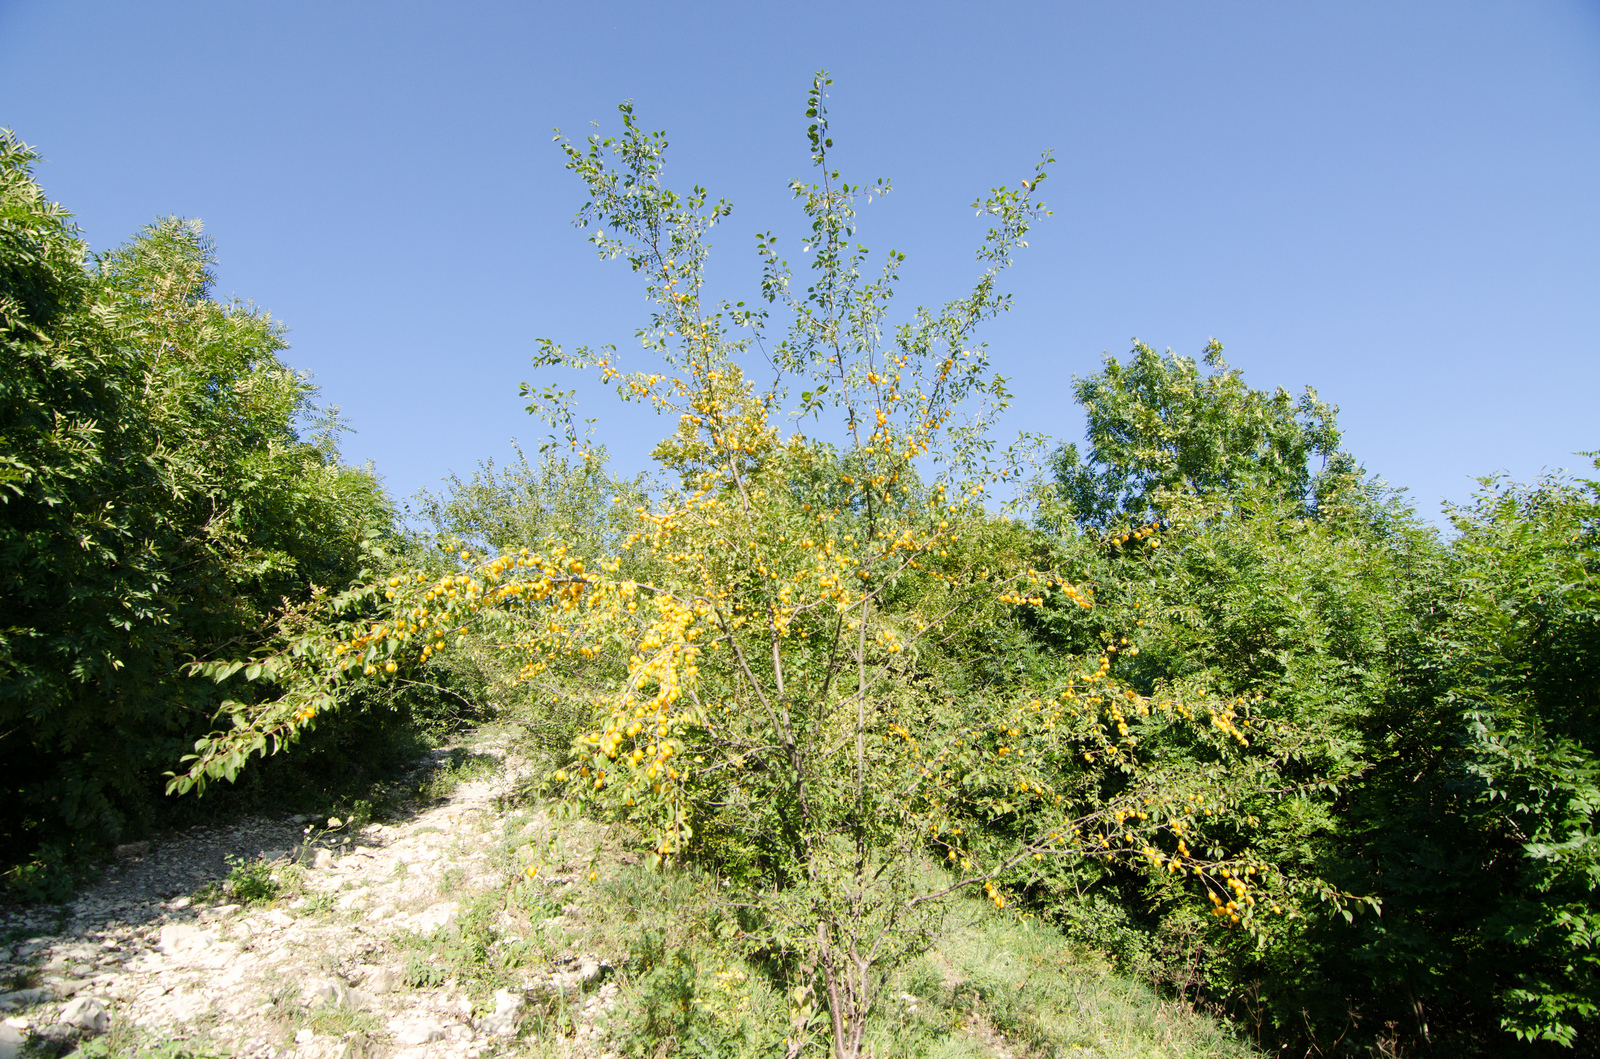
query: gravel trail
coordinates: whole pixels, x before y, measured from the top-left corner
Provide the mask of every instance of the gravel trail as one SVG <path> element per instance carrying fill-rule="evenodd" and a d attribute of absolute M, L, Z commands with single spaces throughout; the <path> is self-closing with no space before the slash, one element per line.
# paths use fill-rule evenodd
<path fill-rule="evenodd" d="M 531 851 L 549 847 L 552 825 L 542 813 L 515 809 L 513 793 L 528 771 L 505 747 L 488 740 L 470 748 L 500 761 L 492 776 L 464 781 L 446 797 L 399 822 L 352 828 L 296 817 L 257 819 L 177 833 L 157 842 L 124 846 L 103 879 L 68 906 L 15 909 L 1 918 L 0 987 L 0 1059 L 37 1054 L 138 1054 L 140 1050 L 241 1059 L 462 1059 L 492 1055 L 604 1056 L 597 1022 L 617 993 L 597 959 L 568 953 L 485 998 L 456 982 L 446 965 L 432 975 L 427 939 L 445 936 L 465 903 L 523 880 Z M 575 1014 L 567 1033 L 537 1043 L 522 1034 L 532 1002 L 554 994 Z M 269 900 L 222 885 L 240 861 L 256 865 L 253 878 L 278 894 Z M 544 878 L 556 908 L 568 880 L 556 868 Z"/>

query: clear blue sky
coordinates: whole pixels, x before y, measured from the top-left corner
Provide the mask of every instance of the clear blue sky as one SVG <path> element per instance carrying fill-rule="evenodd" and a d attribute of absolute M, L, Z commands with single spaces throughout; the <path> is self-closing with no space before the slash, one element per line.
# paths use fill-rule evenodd
<path fill-rule="evenodd" d="M 671 133 L 670 172 L 735 202 L 711 262 L 724 290 L 754 293 L 753 232 L 799 233 L 784 183 L 807 172 L 802 98 L 812 69 L 832 71 L 834 132 L 847 177 L 893 177 L 896 191 L 864 215 L 864 242 L 909 253 L 905 303 L 949 298 L 971 279 L 979 225 L 966 205 L 990 185 L 1016 182 L 1045 147 L 1060 158 L 1046 197 L 1054 210 L 1011 276 L 1018 308 L 987 336 L 1019 396 L 1009 426 L 1076 440 L 1082 430 L 1069 382 L 1137 339 L 1193 355 L 1214 335 L 1256 387 L 1313 385 L 1340 409 L 1348 447 L 1429 511 L 1470 494 L 1474 475 L 1585 466 L 1574 451 L 1600 448 L 1600 7 L 1594 2 L 928 3 L 217 3 L 0 0 L 0 121 L 46 154 L 37 176 L 103 250 L 161 213 L 202 218 L 221 250 L 219 292 L 254 300 L 292 328 L 289 362 L 308 370 L 357 427 L 346 455 L 374 462 L 399 497 L 540 435 L 516 396 L 535 338 L 628 345 L 645 308 L 624 265 L 599 261 L 569 220 L 583 198 L 550 142 L 553 125 L 580 135 L 630 97 L 648 125 Z M 664 425 L 634 406 L 595 406 L 622 468 L 639 468 Z"/>

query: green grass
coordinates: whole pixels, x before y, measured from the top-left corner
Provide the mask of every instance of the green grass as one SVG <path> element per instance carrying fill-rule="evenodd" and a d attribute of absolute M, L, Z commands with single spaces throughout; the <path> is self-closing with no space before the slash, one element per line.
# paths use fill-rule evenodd
<path fill-rule="evenodd" d="M 419 792 L 426 800 L 439 800 L 445 798 L 463 783 L 478 779 L 499 775 L 503 770 L 503 763 L 498 757 L 488 754 L 476 753 L 467 748 L 458 747 L 452 749 L 445 760 L 421 785 Z"/>
<path fill-rule="evenodd" d="M 1117 974 L 1104 959 L 1071 943 L 1056 929 L 978 905 L 968 911 L 968 921 L 947 931 L 933 950 L 901 971 L 889 988 L 878 1016 L 884 1026 L 880 1053 L 948 1057 L 993 1055 L 995 1042 L 1003 1041 L 1012 1054 L 1048 1056 L 1081 1054 L 1113 1059 L 1243 1059 L 1256 1053 L 1223 1026 L 1157 994 L 1142 983 Z"/>
<path fill-rule="evenodd" d="M 411 988 L 432 989 L 453 978 L 463 986 L 478 1006 L 488 1010 L 488 999 L 496 989 L 516 986 L 525 967 L 546 962 L 552 956 L 532 941 L 524 919 L 518 916 L 515 902 L 503 891 L 497 890 L 463 900 L 453 921 L 430 933 L 414 935 L 400 942 L 405 955 L 403 978 Z"/>
<path fill-rule="evenodd" d="M 489 853 L 508 880 L 504 887 L 463 901 L 453 923 L 405 943 L 405 978 L 415 988 L 433 988 L 453 978 L 485 1010 L 495 989 L 543 979 L 589 953 L 610 966 L 618 997 L 600 1024 L 606 1050 L 635 1059 L 671 1054 L 713 1059 L 780 1056 L 797 1014 L 780 965 L 752 944 L 754 921 L 715 876 L 691 866 L 661 872 L 626 863 L 600 846 L 605 833 L 575 820 L 567 823 L 554 843 L 528 815 L 510 814 Z M 1223 1025 L 1114 970 L 1109 960 L 1050 927 L 976 900 L 957 902 L 933 948 L 891 977 L 866 1034 L 877 1055 L 929 1059 L 1055 1059 L 1247 1059 L 1256 1053 Z M 585 997 L 575 991 L 531 993 L 522 1043 L 530 1056 L 559 1053 Z M 825 1014 L 813 1004 L 804 1056 L 824 1057 L 829 1051 Z M 536 861 L 541 871 L 529 878 L 526 868 Z"/>
<path fill-rule="evenodd" d="M 309 1013 L 305 1023 L 318 1035 L 341 1037 L 359 1036 L 365 1038 L 372 1038 L 383 1034 L 383 1026 L 381 1018 L 373 1012 L 341 1007 L 324 1006 L 313 1008 Z"/>
<path fill-rule="evenodd" d="M 948 1059 L 1077 1057 L 1100 1059 L 1244 1059 L 1257 1054 L 1223 1025 L 1116 972 L 1105 958 L 1069 941 L 1059 931 L 975 900 L 958 902 L 934 948 L 892 976 L 866 1033 L 878 1056 Z M 613 965 L 621 992 L 608 1024 L 608 1048 L 627 1056 L 655 1056 L 670 1042 L 684 1054 L 729 1059 L 783 1054 L 783 1038 L 795 1013 L 773 966 L 744 942 L 747 911 L 732 904 L 715 878 L 689 867 L 661 873 L 638 866 L 617 866 L 590 882 L 585 871 L 560 899 L 536 881 L 518 886 L 519 899 L 543 912 L 563 901 L 585 909 L 581 922 L 540 923 L 537 947 L 547 952 L 595 952 Z M 805 1056 L 828 1054 L 826 1016 L 813 1013 Z"/>
<path fill-rule="evenodd" d="M 176 1041 L 167 1039 L 161 1033 L 114 1021 L 108 1034 L 87 1041 L 71 1053 L 71 1059 L 229 1059 L 233 1052 L 228 1049 L 219 1049 L 203 1041 Z"/>

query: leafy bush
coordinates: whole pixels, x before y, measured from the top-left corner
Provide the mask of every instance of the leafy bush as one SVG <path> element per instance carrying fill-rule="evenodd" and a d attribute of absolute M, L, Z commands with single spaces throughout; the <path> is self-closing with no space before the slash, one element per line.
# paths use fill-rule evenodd
<path fill-rule="evenodd" d="M 693 856 L 717 865 L 760 914 L 750 924 L 781 970 L 783 989 L 815 997 L 839 1057 L 855 1057 L 893 969 L 928 946 L 953 895 L 978 888 L 999 908 L 1048 861 L 1131 863 L 1174 899 L 1209 900 L 1209 915 L 1236 925 L 1279 912 L 1272 895 L 1299 887 L 1339 900 L 1312 880 L 1291 880 L 1262 858 L 1254 801 L 1283 782 L 1282 763 L 1305 751 L 1302 730 L 1262 723 L 1255 697 L 1177 681 L 1141 689 L 1122 676 L 1140 650 L 1129 627 L 1110 640 L 1080 635 L 1084 649 L 1010 656 L 1027 641 L 1027 615 L 1055 599 L 1092 613 L 1092 595 L 1054 565 L 1046 539 L 980 509 L 985 491 L 1020 472 L 1021 452 L 993 453 L 984 432 L 1008 397 L 974 332 L 1009 305 L 997 282 L 1043 210 L 1035 199 L 1048 159 L 1016 189 L 997 188 L 976 205 L 993 223 L 978 254 L 983 269 L 970 292 L 892 329 L 885 319 L 901 256 L 889 253 L 881 279 L 863 279 L 867 251 L 853 242 L 860 193 L 833 171 L 820 75 L 807 102 L 816 183 L 796 185 L 816 274 L 804 288 L 765 238 L 763 296 L 792 322 L 768 347 L 775 382 L 759 388 L 743 365 L 768 335 L 766 313 L 702 303 L 706 234 L 729 210 L 698 189 L 683 196 L 662 186 L 664 137 L 642 131 L 625 105 L 621 135 L 562 147 L 591 196 L 580 215 L 603 256 L 626 256 L 655 306 L 642 338 L 653 369 L 623 375 L 612 352 L 567 354 L 547 342 L 539 363 L 597 370 L 625 399 L 648 402 L 676 424 L 655 455 L 677 484 L 635 504 L 632 515 L 601 516 L 602 479 L 581 446 L 564 390 L 524 387 L 576 454 L 517 487 L 530 501 L 507 509 L 502 483 L 467 492 L 443 521 L 468 525 L 497 555 L 462 547 L 455 570 L 422 564 L 337 596 L 267 654 L 210 668 L 276 684 L 280 698 L 228 707 L 230 724 L 203 740 L 178 790 L 235 775 L 249 757 L 287 743 L 358 687 L 397 681 L 474 642 L 492 643 L 546 700 L 569 704 L 582 726 L 548 776 L 568 804 L 626 824 L 646 839 L 652 864 Z M 837 416 L 831 440 L 781 432 L 784 413 Z M 582 475 L 568 507 L 544 487 L 560 475 Z M 1131 534 L 1142 555 L 1157 554 L 1153 529 Z M 917 458 L 938 450 L 941 473 L 925 479 Z M 668 966 L 662 989 L 682 987 Z"/>
<path fill-rule="evenodd" d="M 1410 508 L 1340 455 L 1322 471 L 1264 461 L 1258 473 L 1227 472 L 1241 454 L 1266 451 L 1295 429 L 1281 394 L 1279 419 L 1261 418 L 1274 399 L 1244 391 L 1236 372 L 1225 376 L 1226 400 L 1196 390 L 1192 362 L 1137 351 L 1141 386 L 1128 388 L 1113 369 L 1078 386 L 1091 405 L 1090 453 L 1063 461 L 1061 494 L 1042 508 L 1070 567 L 1099 588 L 1095 615 L 1040 613 L 1036 634 L 1054 650 L 1077 645 L 1072 637 L 1138 623 L 1142 650 L 1129 675 L 1135 683 L 1187 680 L 1263 697 L 1262 718 L 1305 732 L 1299 755 L 1282 772 L 1288 783 L 1248 810 L 1264 819 L 1263 857 L 1367 903 L 1302 903 L 1246 935 L 1204 918 L 1118 868 L 1037 885 L 1037 904 L 1069 924 L 1100 923 L 1096 901 L 1125 910 L 1113 948 L 1132 964 L 1156 958 L 1173 984 L 1190 996 L 1224 1004 L 1267 1040 L 1329 1052 L 1437 1047 L 1461 1056 L 1578 1046 L 1600 1007 L 1592 911 L 1600 884 L 1589 840 L 1600 804 L 1595 778 L 1596 485 L 1554 477 L 1527 487 L 1493 479 L 1475 502 L 1452 513 L 1458 536 L 1449 542 L 1419 523 Z M 1127 562 L 1128 532 L 1104 519 L 1135 502 L 1163 521 L 1166 545 L 1157 561 Z M 1331 410 L 1314 420 L 1327 448 L 1338 439 Z M 1184 396 L 1181 417 L 1167 406 L 1173 392 Z"/>
<path fill-rule="evenodd" d="M 155 821 L 161 772 L 202 732 L 226 691 L 188 676 L 188 663 L 259 642 L 325 588 L 350 582 L 389 533 L 389 506 L 371 475 L 339 464 L 334 443 L 338 419 L 314 405 L 315 388 L 276 357 L 284 347 L 282 326 L 251 306 L 219 303 L 210 296 L 212 249 L 196 224 L 167 217 L 112 253 L 92 258 L 62 209 L 46 200 L 29 173 L 36 155 L 7 132 L 0 132 L 0 732 L 0 839 L 9 885 L 27 894 L 58 893 L 80 856 Z"/>

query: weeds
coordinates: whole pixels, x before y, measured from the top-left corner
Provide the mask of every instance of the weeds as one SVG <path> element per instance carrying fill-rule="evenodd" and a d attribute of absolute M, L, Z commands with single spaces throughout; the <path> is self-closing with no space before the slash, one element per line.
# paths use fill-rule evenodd
<path fill-rule="evenodd" d="M 935 948 L 902 968 L 869 1018 L 867 1037 L 880 1056 L 968 1059 L 999 1054 L 1022 1056 L 1092 1055 L 1100 1059 L 1243 1059 L 1256 1053 L 1211 1020 L 1113 972 L 1107 960 L 1070 942 L 1059 931 L 972 900 L 958 904 Z M 716 876 L 691 868 L 666 871 L 626 865 L 591 881 L 586 875 L 563 896 L 588 910 L 580 936 L 568 938 L 560 921 L 544 928 L 546 946 L 580 945 L 616 966 L 619 991 L 607 1028 L 610 1050 L 641 1059 L 668 1049 L 674 1054 L 725 1059 L 785 1054 L 788 1037 L 803 1038 L 796 1055 L 820 1056 L 828 1049 L 821 1002 L 790 979 L 787 962 L 754 946 L 746 918 L 753 913 L 731 901 Z M 515 888 L 513 900 L 536 916 L 562 899 L 533 883 Z M 557 1025 L 560 1014 L 552 1002 L 540 1016 Z"/>
<path fill-rule="evenodd" d="M 974 904 L 967 921 L 948 931 L 935 949 L 906 967 L 892 984 L 878 1017 L 882 1055 L 962 1055 L 954 1042 L 965 1039 L 982 1055 L 995 1037 L 1032 1055 L 1074 1054 L 1074 1048 L 1108 1059 L 1161 1056 L 1173 1059 L 1244 1059 L 1254 1051 L 1211 1021 L 1133 981 L 1114 975 L 1106 961 L 1076 948 L 1055 929 L 1000 913 L 988 913 Z"/>
<path fill-rule="evenodd" d="M 358 1035 L 364 1038 L 375 1037 L 383 1032 L 382 1020 L 375 1013 L 342 1006 L 321 1006 L 311 1010 L 307 1023 L 316 1034 L 338 1037 Z"/>
<path fill-rule="evenodd" d="M 425 799 L 433 801 L 445 798 L 464 782 L 498 775 L 504 769 L 501 760 L 493 755 L 477 753 L 460 747 L 451 749 L 447 758 L 420 786 L 419 793 Z"/>
<path fill-rule="evenodd" d="M 505 913 L 508 903 L 505 893 L 495 892 L 478 896 L 464 901 L 454 921 L 427 935 L 416 935 L 409 942 L 404 971 L 404 979 L 412 988 L 434 988 L 453 978 L 481 998 L 489 995 L 496 989 L 514 985 L 517 973 L 525 964 L 531 948 L 525 929 L 510 929 Z"/>
<path fill-rule="evenodd" d="M 406 986 L 418 989 L 430 989 L 442 985 L 449 976 L 448 968 L 437 961 L 437 957 L 430 957 L 421 949 L 408 952 L 403 975 Z"/>
<path fill-rule="evenodd" d="M 165 1040 L 148 1031 L 114 1022 L 111 1031 L 105 1035 L 88 1041 L 72 1052 L 72 1059 L 228 1059 L 229 1052 L 213 1051 L 210 1046 L 198 1042 Z"/>
<path fill-rule="evenodd" d="M 229 856 L 228 861 L 231 867 L 224 885 L 225 890 L 238 902 L 245 905 L 253 905 L 269 903 L 277 899 L 283 888 L 273 864 L 260 858 L 250 860 Z"/>

